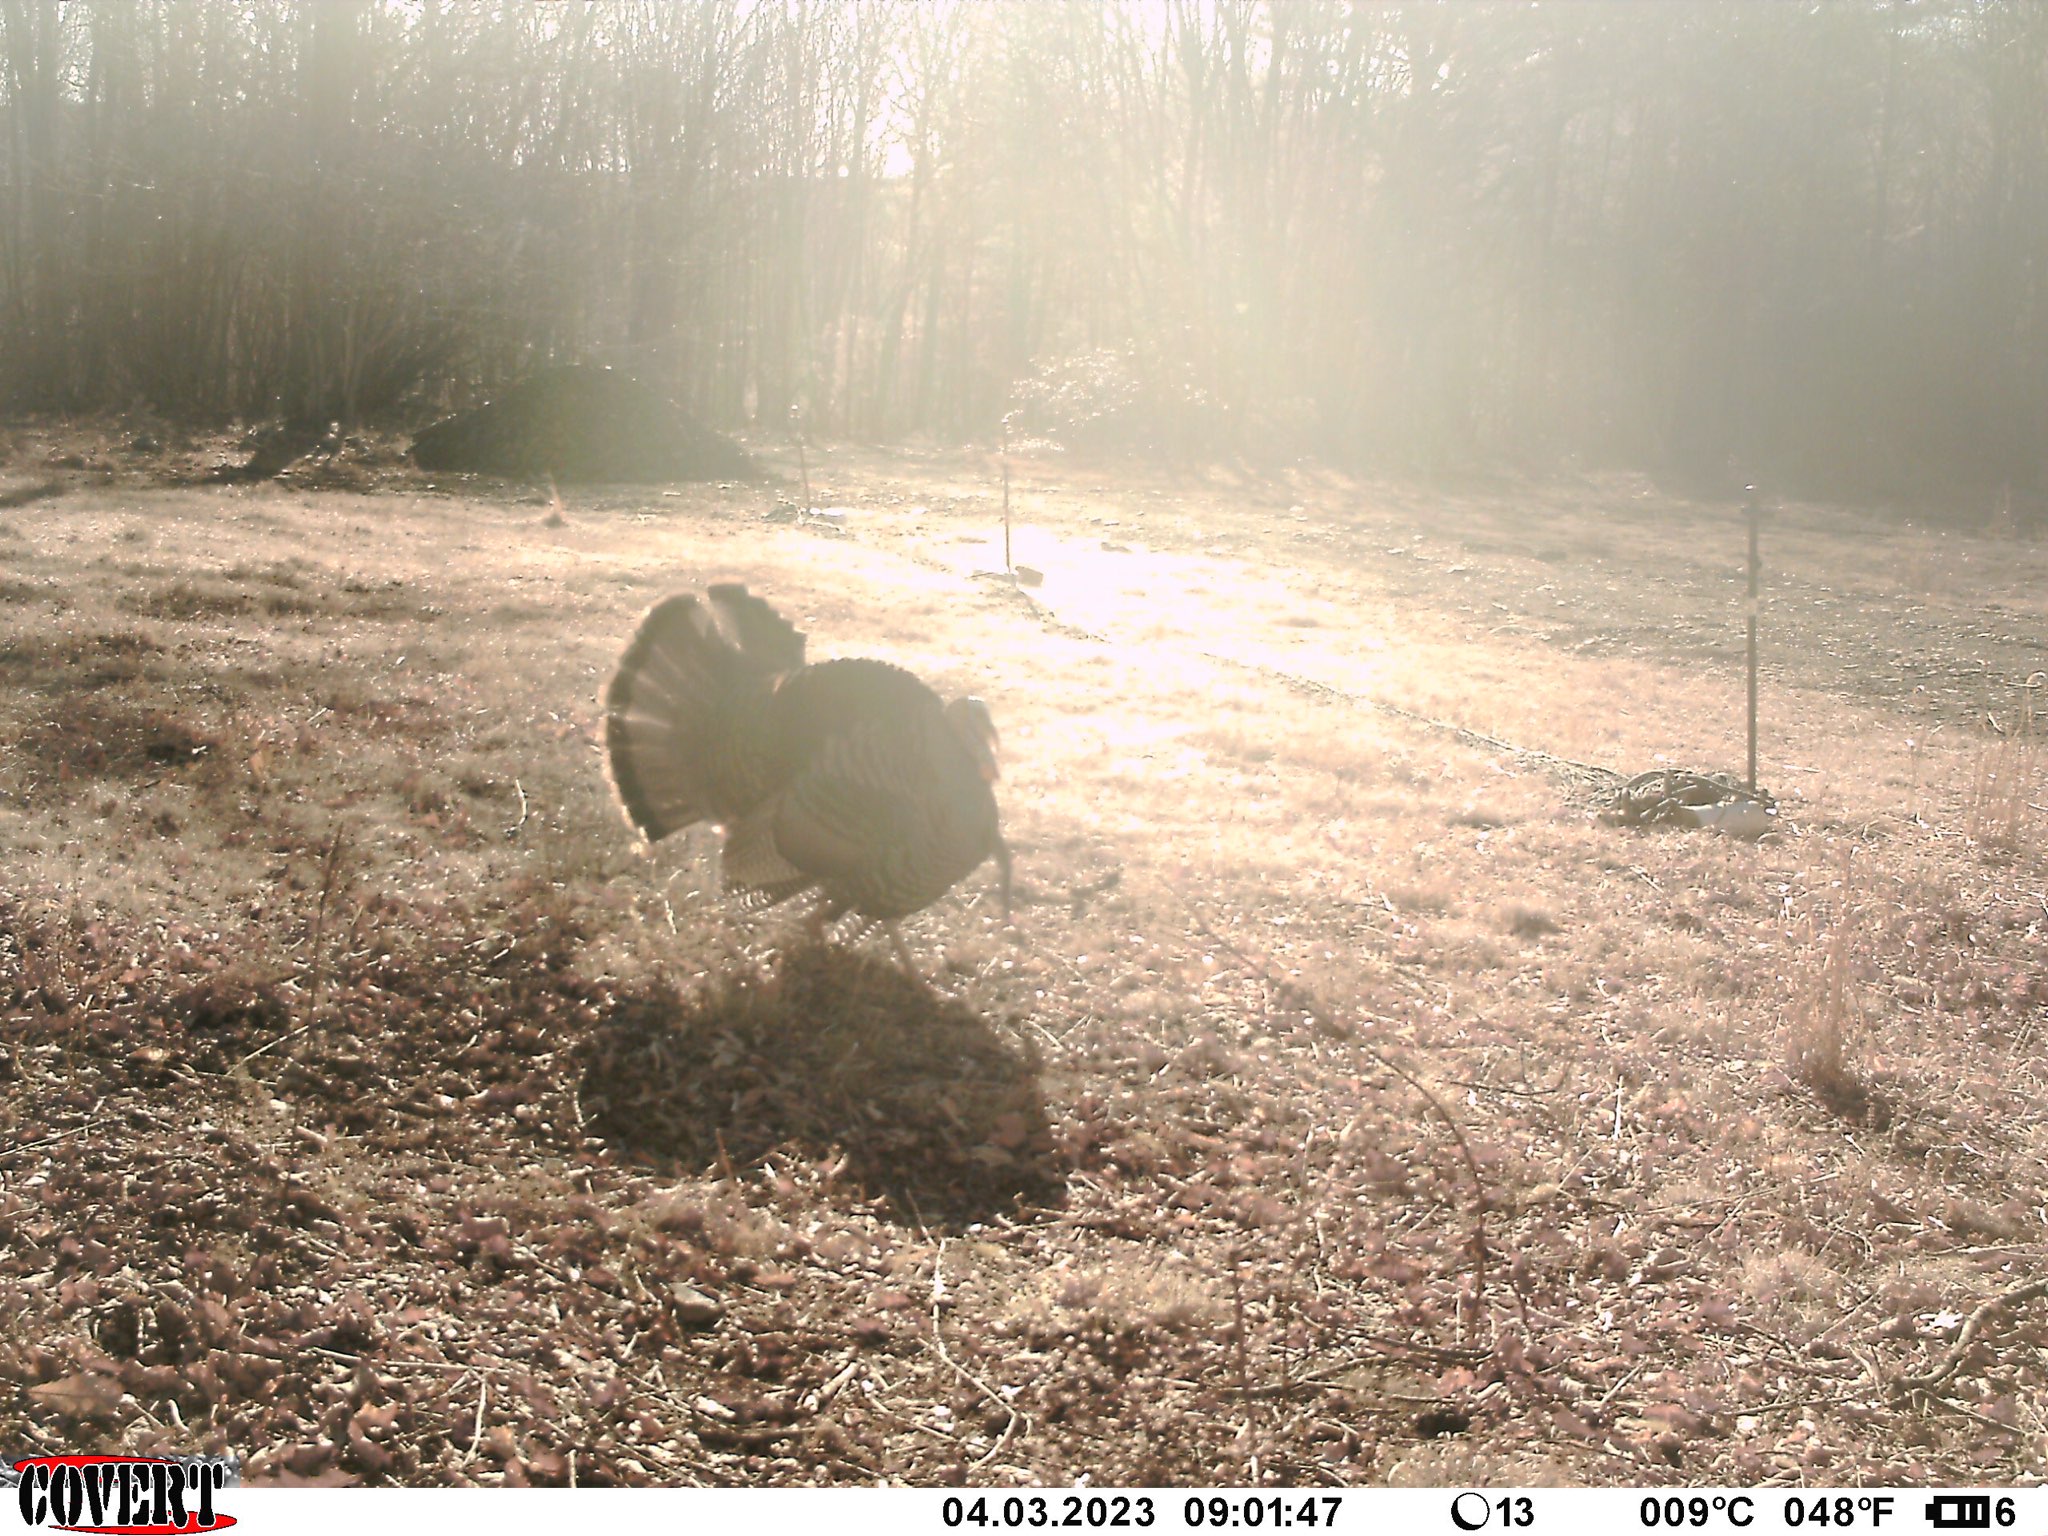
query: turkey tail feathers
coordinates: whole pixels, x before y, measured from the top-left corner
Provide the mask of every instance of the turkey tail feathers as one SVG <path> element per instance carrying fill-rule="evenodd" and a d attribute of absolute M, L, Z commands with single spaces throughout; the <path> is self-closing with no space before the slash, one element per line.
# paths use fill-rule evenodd
<path fill-rule="evenodd" d="M 678 596 L 659 604 L 644 618 L 610 682 L 605 699 L 605 742 L 611 778 L 627 818 L 652 841 L 711 814 L 695 769 L 697 754 L 677 749 L 693 737 L 716 708 L 738 657 L 720 634 L 710 613 L 692 596 Z"/>
<path fill-rule="evenodd" d="M 750 594 L 743 584 L 723 583 L 709 586 L 706 598 L 719 617 L 721 628 L 736 645 L 753 669 L 765 674 L 779 674 L 803 667 L 806 637 L 764 600 Z"/>
<path fill-rule="evenodd" d="M 731 813 L 729 788 L 719 781 L 721 750 L 731 733 L 736 706 L 769 693 L 775 672 L 800 663 L 804 637 L 741 586 L 712 588 L 710 608 L 688 594 L 663 601 L 644 617 L 609 684 L 605 699 L 605 742 L 610 776 L 628 819 L 652 841 L 703 819 L 720 820 Z"/>

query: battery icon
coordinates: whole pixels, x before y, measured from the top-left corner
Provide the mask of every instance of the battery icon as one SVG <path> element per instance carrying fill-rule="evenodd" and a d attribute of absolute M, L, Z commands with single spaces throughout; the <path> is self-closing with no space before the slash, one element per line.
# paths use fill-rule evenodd
<path fill-rule="evenodd" d="M 1936 1529 L 1946 1530 L 1988 1529 L 1992 1524 L 1992 1503 L 1990 1495 L 1940 1495 L 1926 1505 L 1926 1517 Z"/>

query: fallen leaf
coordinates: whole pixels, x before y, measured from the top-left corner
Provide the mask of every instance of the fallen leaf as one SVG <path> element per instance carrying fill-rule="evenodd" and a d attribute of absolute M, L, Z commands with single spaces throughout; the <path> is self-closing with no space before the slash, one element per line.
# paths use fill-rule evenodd
<path fill-rule="evenodd" d="M 52 1382 L 28 1388 L 28 1396 L 41 1406 L 64 1417 L 74 1419 L 92 1419 L 110 1416 L 123 1397 L 123 1390 L 115 1377 L 96 1372 L 80 1372 Z"/>

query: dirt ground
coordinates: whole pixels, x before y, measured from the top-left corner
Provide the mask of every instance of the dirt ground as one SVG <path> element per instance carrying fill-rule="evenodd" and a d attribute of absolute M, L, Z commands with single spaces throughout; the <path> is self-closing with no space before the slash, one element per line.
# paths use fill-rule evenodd
<path fill-rule="evenodd" d="M 798 519 L 796 483 L 564 491 L 416 475 L 373 447 L 263 485 L 184 485 L 220 446 L 29 423 L 0 438 L 0 1443 L 17 1455 L 100 1449 L 237 1451 L 253 1480 L 386 1483 L 1805 1484 L 2037 1482 L 2048 1460 L 2043 1098 L 2048 794 L 2033 717 L 2048 710 L 2048 551 L 1993 523 L 1964 534 L 1827 507 L 1777 506 L 1766 520 L 1762 780 L 1780 798 L 1782 829 L 1758 843 L 1597 820 L 1601 769 L 1742 768 L 1741 520 L 1621 477 L 1432 490 L 1307 471 L 1162 473 L 1027 457 L 1014 464 L 1015 556 L 1042 584 L 1001 582 L 1000 464 L 978 453 L 826 450 L 809 463 L 822 518 Z M 637 616 L 661 595 L 743 579 L 811 634 L 811 655 L 880 655 L 989 702 L 1005 736 L 1004 822 L 1019 858 L 1016 924 L 1006 928 L 986 869 L 905 927 L 933 993 L 903 977 L 878 939 L 807 945 L 796 912 L 743 915 L 719 900 L 709 832 L 645 853 L 610 804 L 598 750 L 598 694 Z"/>

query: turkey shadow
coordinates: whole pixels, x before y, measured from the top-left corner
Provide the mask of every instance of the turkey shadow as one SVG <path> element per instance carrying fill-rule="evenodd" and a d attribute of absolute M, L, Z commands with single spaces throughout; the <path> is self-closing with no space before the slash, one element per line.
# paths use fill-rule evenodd
<path fill-rule="evenodd" d="M 621 1154 L 692 1174 L 755 1167 L 771 1152 L 838 1166 L 836 1178 L 887 1202 L 898 1217 L 927 1224 L 962 1224 L 1062 1202 L 1067 1171 L 1054 1154 L 1035 1052 L 1004 1040 L 959 1000 L 925 991 L 895 968 L 844 948 L 816 944 L 793 950 L 775 971 L 714 979 L 691 994 L 644 998 L 624 1004 L 586 1043 L 581 1091 L 587 1129 Z"/>

